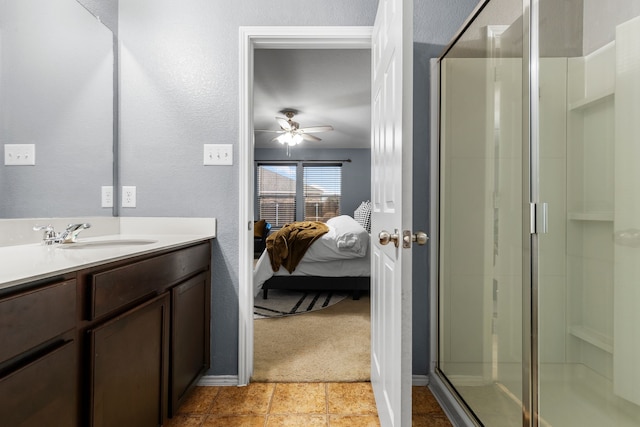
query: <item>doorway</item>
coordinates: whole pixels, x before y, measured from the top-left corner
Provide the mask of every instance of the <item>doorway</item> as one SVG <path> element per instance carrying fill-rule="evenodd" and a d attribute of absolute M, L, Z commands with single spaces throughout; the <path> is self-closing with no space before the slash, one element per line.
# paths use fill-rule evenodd
<path fill-rule="evenodd" d="M 240 127 L 239 162 L 241 195 L 240 196 L 240 223 L 247 226 L 239 226 L 239 241 L 240 245 L 239 262 L 239 338 L 238 385 L 245 385 L 249 383 L 253 370 L 253 342 L 254 338 L 253 321 L 254 290 L 253 283 L 253 236 L 247 231 L 252 229 L 254 214 L 254 159 L 253 95 L 254 55 L 256 49 L 371 49 L 371 27 L 241 27 L 240 32 Z"/>

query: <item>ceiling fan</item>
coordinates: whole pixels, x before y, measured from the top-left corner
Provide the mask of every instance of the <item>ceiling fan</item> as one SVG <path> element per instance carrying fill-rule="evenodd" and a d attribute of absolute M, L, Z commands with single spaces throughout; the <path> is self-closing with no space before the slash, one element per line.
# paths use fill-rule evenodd
<path fill-rule="evenodd" d="M 305 127 L 301 128 L 299 122 L 293 121 L 293 117 L 299 112 L 293 109 L 285 109 L 280 111 L 282 113 L 287 117 L 287 119 L 280 117 L 275 118 L 281 129 L 279 130 L 265 130 L 261 129 L 255 131 L 264 132 L 271 132 L 280 134 L 272 139 L 271 141 L 277 141 L 282 144 L 286 144 L 288 149 L 289 146 L 296 145 L 303 141 L 321 141 L 321 138 L 309 134 L 330 131 L 334 129 L 333 127 L 329 125 Z"/>

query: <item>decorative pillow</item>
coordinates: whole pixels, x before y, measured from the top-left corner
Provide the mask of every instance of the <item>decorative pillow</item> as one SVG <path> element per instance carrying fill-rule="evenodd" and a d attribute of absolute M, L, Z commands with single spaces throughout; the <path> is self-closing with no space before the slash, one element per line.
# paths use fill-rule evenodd
<path fill-rule="evenodd" d="M 358 208 L 354 212 L 354 219 L 369 233 L 371 232 L 370 227 L 371 229 L 371 204 L 368 200 L 362 202 Z"/>
<path fill-rule="evenodd" d="M 259 220 L 254 222 L 254 237 L 257 238 L 262 238 L 264 234 L 266 224 L 266 220 Z"/>

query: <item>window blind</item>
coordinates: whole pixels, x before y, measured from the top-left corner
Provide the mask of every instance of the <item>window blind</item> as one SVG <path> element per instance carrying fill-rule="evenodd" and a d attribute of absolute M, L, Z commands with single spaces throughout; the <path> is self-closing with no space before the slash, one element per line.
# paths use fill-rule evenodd
<path fill-rule="evenodd" d="M 303 164 L 304 210 L 304 220 L 309 221 L 325 221 L 330 218 L 340 215 L 342 169 L 340 165 L 317 165 Z"/>
<path fill-rule="evenodd" d="M 295 221 L 296 207 L 296 164 L 279 164 L 275 165 L 259 165 L 257 169 L 257 185 L 258 189 L 257 194 L 259 206 L 260 219 L 263 219 L 272 224 L 272 228 L 279 228 L 289 222 Z"/>

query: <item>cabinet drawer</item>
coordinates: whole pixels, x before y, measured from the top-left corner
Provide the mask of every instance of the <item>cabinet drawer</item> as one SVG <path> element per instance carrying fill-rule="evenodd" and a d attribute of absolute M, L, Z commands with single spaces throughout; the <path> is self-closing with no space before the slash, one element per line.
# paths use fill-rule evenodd
<path fill-rule="evenodd" d="M 207 268 L 210 255 L 209 244 L 205 243 L 167 254 L 159 256 L 107 271 L 94 274 L 92 278 L 92 293 L 91 318 L 95 319 L 116 309 L 148 295 L 161 292 L 171 285 L 182 279 Z"/>
<path fill-rule="evenodd" d="M 16 371 L 0 379 L 0 425 L 7 426 L 36 427 L 46 426 L 57 427 L 72 427 L 77 425 L 78 402 L 77 383 L 76 350 L 75 342 L 72 341 L 36 360 Z"/>
<path fill-rule="evenodd" d="M 76 280 L 70 280 L 0 300 L 0 336 L 3 342 L 0 348 L 0 363 L 45 342 L 75 327 L 76 315 Z"/>

